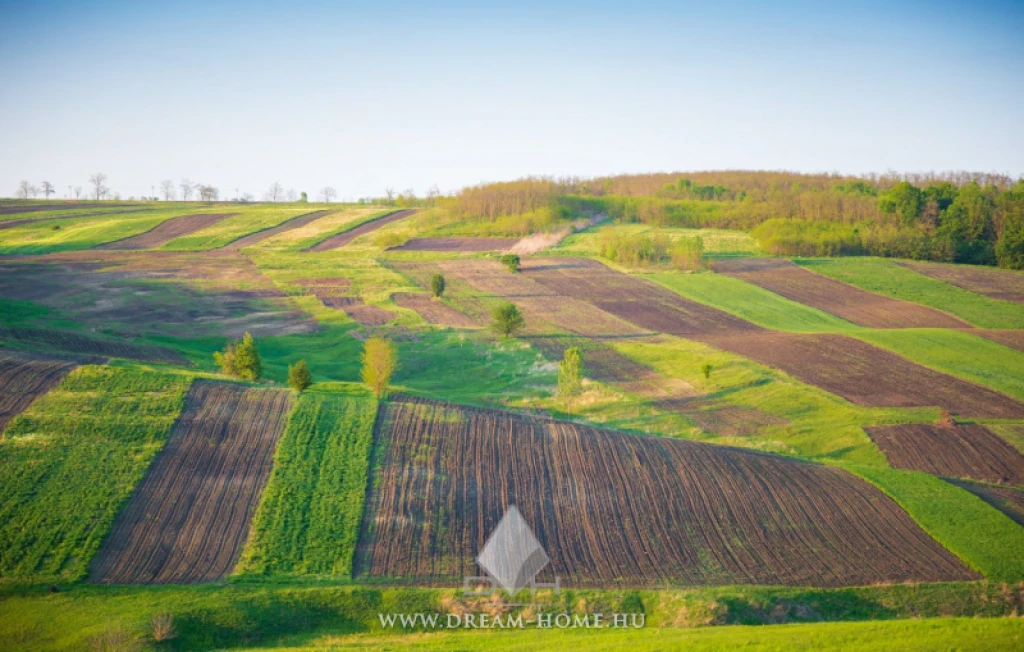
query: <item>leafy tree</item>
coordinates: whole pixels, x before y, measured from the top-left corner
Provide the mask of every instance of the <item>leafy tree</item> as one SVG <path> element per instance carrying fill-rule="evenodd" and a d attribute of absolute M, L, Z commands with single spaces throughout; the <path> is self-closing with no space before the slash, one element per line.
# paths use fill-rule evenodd
<path fill-rule="evenodd" d="M 235 346 L 235 365 L 237 377 L 247 380 L 259 380 L 262 373 L 262 368 L 260 356 L 254 339 L 250 332 L 246 332 L 243 337 L 242 341 Z"/>
<path fill-rule="evenodd" d="M 374 393 L 377 398 L 383 398 L 388 392 L 391 378 L 394 372 L 398 368 L 397 349 L 390 340 L 379 337 L 370 337 L 364 343 L 364 347 L 361 356 L 362 367 L 361 376 L 363 381 Z"/>
<path fill-rule="evenodd" d="M 440 298 L 444 293 L 446 286 L 445 280 L 442 274 L 439 273 L 432 276 L 430 283 L 430 287 L 432 294 L 435 298 Z"/>
<path fill-rule="evenodd" d="M 515 254 L 505 254 L 500 257 L 500 262 L 508 268 L 511 272 L 515 273 L 519 272 L 519 269 L 521 261 L 519 256 Z"/>
<path fill-rule="evenodd" d="M 524 319 L 517 306 L 510 302 L 503 302 L 493 308 L 492 315 L 492 328 L 506 338 L 512 335 L 523 328 L 525 324 Z"/>
<path fill-rule="evenodd" d="M 993 221 L 994 204 L 992 200 L 978 184 L 970 183 L 961 188 L 957 197 L 940 219 L 939 234 L 953 249 L 955 262 L 979 264 L 993 264 L 995 260 L 994 246 L 995 236 Z"/>
<path fill-rule="evenodd" d="M 879 198 L 879 207 L 884 213 L 898 215 L 904 225 L 911 225 L 917 222 L 924 205 L 924 198 L 920 189 L 905 181 L 897 184 Z"/>
<path fill-rule="evenodd" d="M 303 358 L 293 365 L 290 365 L 288 371 L 288 383 L 290 387 L 298 392 L 302 392 L 312 384 L 312 378 L 306 362 Z"/>
<path fill-rule="evenodd" d="M 236 342 L 229 342 L 226 346 L 224 352 L 215 352 L 213 355 L 216 363 L 224 374 L 234 377 L 238 376 L 236 361 Z"/>
<path fill-rule="evenodd" d="M 584 364 L 582 354 L 578 347 L 570 347 L 565 350 L 563 359 L 559 364 L 558 386 L 557 395 L 566 402 L 567 410 L 571 415 L 572 401 L 582 393 L 582 383 L 584 371 Z"/>
<path fill-rule="evenodd" d="M 308 199 L 306 191 L 302 191 L 300 197 L 299 202 L 302 203 L 308 203 Z"/>
<path fill-rule="evenodd" d="M 1016 213 L 1007 215 L 1002 234 L 996 245 L 995 254 L 999 266 L 1012 269 L 1024 269 L 1024 206 L 1021 206 Z"/>
<path fill-rule="evenodd" d="M 709 363 L 704 363 L 701 367 L 701 371 L 704 377 L 706 382 L 709 381 L 711 374 L 713 370 L 713 365 Z"/>

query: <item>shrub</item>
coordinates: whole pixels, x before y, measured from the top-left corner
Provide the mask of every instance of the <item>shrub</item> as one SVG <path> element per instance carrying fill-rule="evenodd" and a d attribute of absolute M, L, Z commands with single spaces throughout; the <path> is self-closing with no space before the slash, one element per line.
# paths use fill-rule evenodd
<path fill-rule="evenodd" d="M 312 379 L 306 361 L 303 359 L 294 364 L 289 366 L 288 371 L 288 383 L 290 387 L 298 392 L 302 392 L 312 384 Z"/>
<path fill-rule="evenodd" d="M 558 387 L 558 396 L 566 402 L 567 410 L 571 415 L 571 403 L 582 391 L 582 383 L 584 371 L 584 364 L 581 352 L 578 347 L 570 347 L 565 350 L 563 359 L 559 364 Z"/>
<path fill-rule="evenodd" d="M 177 633 L 174 624 L 173 614 L 169 612 L 161 612 L 153 615 L 151 621 L 151 635 L 156 642 L 161 642 L 176 639 Z"/>
<path fill-rule="evenodd" d="M 440 298 L 443 294 L 445 290 L 446 284 L 444 277 L 439 273 L 432 276 L 430 283 L 430 287 L 432 294 L 435 298 Z"/>
<path fill-rule="evenodd" d="M 378 234 L 374 240 L 375 245 L 384 249 L 399 247 L 406 244 L 412 236 L 412 231 L 389 231 Z"/>
<path fill-rule="evenodd" d="M 250 332 L 246 332 L 241 342 L 229 342 L 223 352 L 214 352 L 214 358 L 222 373 L 237 378 L 256 381 L 260 379 L 262 372 L 261 359 L 253 337 Z"/>
<path fill-rule="evenodd" d="M 519 256 L 515 254 L 505 254 L 500 257 L 500 262 L 508 268 L 510 272 L 517 273 L 519 270 L 521 260 Z"/>
<path fill-rule="evenodd" d="M 503 302 L 493 308 L 492 315 L 492 328 L 500 334 L 507 338 L 520 330 L 525 326 L 525 322 L 518 308 L 515 304 L 508 302 Z"/>

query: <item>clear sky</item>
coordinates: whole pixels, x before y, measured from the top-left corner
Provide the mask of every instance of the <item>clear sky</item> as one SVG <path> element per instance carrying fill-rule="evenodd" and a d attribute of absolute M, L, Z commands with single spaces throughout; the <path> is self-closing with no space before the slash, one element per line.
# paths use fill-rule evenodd
<path fill-rule="evenodd" d="M 51 181 L 63 192 L 100 170 L 123 196 L 147 194 L 161 179 L 185 177 L 217 186 L 229 198 L 236 187 L 259 197 L 273 180 L 311 195 L 328 183 L 344 198 L 381 194 L 386 186 L 423 192 L 436 182 L 442 190 L 532 174 L 589 176 L 612 173 L 733 168 L 850 172 L 965 169 L 1024 174 L 1024 2 L 557 2 L 215 2 L 0 2 L 0 195 L 13 195 L 19 180 Z"/>

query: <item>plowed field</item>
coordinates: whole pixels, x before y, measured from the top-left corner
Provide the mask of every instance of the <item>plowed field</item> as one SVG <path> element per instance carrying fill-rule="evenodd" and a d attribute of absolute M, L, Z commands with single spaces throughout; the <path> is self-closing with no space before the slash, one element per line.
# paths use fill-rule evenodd
<path fill-rule="evenodd" d="M 405 244 L 391 249 L 395 251 L 422 251 L 445 252 L 472 252 L 505 251 L 513 247 L 519 242 L 519 238 L 459 237 L 450 238 L 415 238 L 410 240 Z"/>
<path fill-rule="evenodd" d="M 187 235 L 212 225 L 235 213 L 224 213 L 222 214 L 197 214 L 178 217 L 167 220 L 145 233 L 102 245 L 95 248 L 106 250 L 139 250 L 156 248 L 176 238 Z"/>
<path fill-rule="evenodd" d="M 307 252 L 321 252 L 336 249 L 346 245 L 359 236 L 369 233 L 393 222 L 409 217 L 417 212 L 416 210 L 400 210 L 362 224 L 354 228 L 330 237 L 306 249 Z"/>
<path fill-rule="evenodd" d="M 222 249 L 233 250 L 237 250 L 254 245 L 264 240 L 284 232 L 294 229 L 302 227 L 322 217 L 331 213 L 330 209 L 329 210 L 317 211 L 296 217 L 277 226 L 250 234 L 236 240 L 223 247 Z"/>
<path fill-rule="evenodd" d="M 924 275 L 932 277 L 973 292 L 994 298 L 1024 304 L 1024 273 L 992 268 L 961 265 L 914 262 L 901 262 L 900 264 Z"/>
<path fill-rule="evenodd" d="M 869 427 L 865 429 L 886 455 L 893 468 L 916 470 L 951 478 L 968 478 L 990 482 L 1024 485 L 1024 456 L 996 435 L 981 425 L 950 425 L 919 424 Z"/>
<path fill-rule="evenodd" d="M 371 487 L 357 554 L 356 575 L 425 584 L 461 584 L 464 576 L 481 574 L 473 561 L 509 505 L 517 506 L 552 561 L 537 579 L 548 582 L 554 574 L 568 587 L 715 585 L 738 583 L 837 586 L 888 582 L 974 579 L 978 576 L 921 530 L 895 503 L 871 485 L 839 469 L 759 453 L 678 440 L 629 436 L 572 424 L 514 414 L 407 399 L 389 403 L 378 416 L 375 435 L 382 458 Z"/>
<path fill-rule="evenodd" d="M 1024 491 L 1002 487 L 996 487 L 973 482 L 951 479 L 950 482 L 974 494 L 1006 515 L 1024 528 Z"/>
<path fill-rule="evenodd" d="M 75 363 L 50 357 L 0 349 L 0 436 L 12 419 L 23 411 L 39 396 L 47 392 L 58 384 L 60 380 L 76 367 Z"/>
<path fill-rule="evenodd" d="M 440 300 L 436 300 L 425 294 L 397 293 L 392 297 L 399 306 L 411 309 L 418 313 L 424 320 L 430 323 L 449 328 L 472 328 L 477 326 L 470 317 Z"/>
<path fill-rule="evenodd" d="M 80 354 L 140 360 L 150 362 L 191 366 L 192 363 L 180 353 L 172 349 L 160 346 L 123 340 L 99 339 L 73 332 L 44 329 L 14 327 L 0 329 L 0 338 L 11 340 L 34 347 Z"/>
<path fill-rule="evenodd" d="M 946 328 L 970 328 L 968 323 L 935 309 L 862 290 L 851 285 L 817 274 L 798 266 L 787 260 L 767 259 L 734 259 L 715 261 L 714 270 L 753 284 L 795 301 L 824 311 L 856 324 L 872 328 L 900 328 L 923 327 Z"/>
<path fill-rule="evenodd" d="M 283 431 L 291 403 L 290 391 L 256 389 L 234 384 L 197 380 L 188 393 L 184 410 L 165 446 L 119 516 L 93 567 L 92 578 L 94 582 L 121 584 L 184 583 L 215 580 L 230 573 L 244 545 L 249 527 L 271 468 L 276 444 Z"/>

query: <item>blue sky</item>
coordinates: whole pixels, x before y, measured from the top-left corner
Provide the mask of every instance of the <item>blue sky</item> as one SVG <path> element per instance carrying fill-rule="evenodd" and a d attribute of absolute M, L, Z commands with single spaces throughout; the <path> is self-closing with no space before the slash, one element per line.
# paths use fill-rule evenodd
<path fill-rule="evenodd" d="M 162 178 L 202 180 L 232 197 L 236 188 L 259 196 L 272 181 L 312 194 L 329 183 L 344 197 L 381 194 L 385 187 L 452 190 L 469 184 L 533 174 L 590 176 L 610 173 L 735 168 L 850 172 L 966 169 L 1023 174 L 1024 161 L 1024 3 L 784 2 L 664 2 L 374 3 L 38 2 L 0 2 L 0 195 L 12 195 L 20 179 L 85 186 L 89 173 L 102 170 L 123 196 L 147 194 Z"/>

